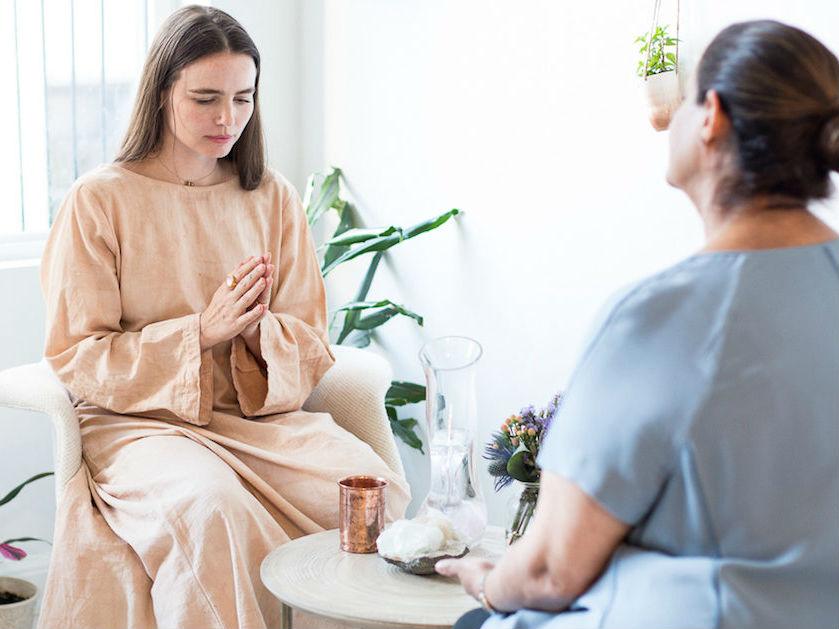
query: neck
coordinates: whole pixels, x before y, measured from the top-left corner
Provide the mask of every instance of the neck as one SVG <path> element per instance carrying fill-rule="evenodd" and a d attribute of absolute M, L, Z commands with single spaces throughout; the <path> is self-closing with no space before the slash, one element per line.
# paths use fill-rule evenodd
<path fill-rule="evenodd" d="M 197 186 L 213 185 L 224 180 L 225 174 L 217 158 L 204 156 L 191 150 L 180 142 L 173 135 L 166 133 L 155 159 L 160 165 L 168 179 L 181 183 L 190 182 Z"/>
<path fill-rule="evenodd" d="M 713 191 L 716 187 L 707 186 L 687 193 L 696 207 L 704 225 L 706 245 L 703 250 L 741 250 L 775 248 L 813 244 L 834 239 L 839 235 L 809 211 L 805 205 L 788 197 L 768 196 L 759 196 L 734 204 L 721 204 L 715 201 Z"/>

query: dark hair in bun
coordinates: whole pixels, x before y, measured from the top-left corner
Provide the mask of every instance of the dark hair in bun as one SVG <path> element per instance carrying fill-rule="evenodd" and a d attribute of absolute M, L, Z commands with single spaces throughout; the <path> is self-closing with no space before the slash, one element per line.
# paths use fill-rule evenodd
<path fill-rule="evenodd" d="M 831 195 L 830 171 L 839 169 L 839 62 L 834 54 L 815 38 L 800 29 L 774 21 L 761 20 L 732 24 L 717 35 L 703 54 L 697 70 L 697 97 L 700 105 L 711 88 L 718 93 L 723 109 L 731 120 L 734 166 L 724 178 L 718 193 L 718 202 L 733 203 L 758 195 L 773 195 L 803 204 L 811 200 L 826 198 Z"/>

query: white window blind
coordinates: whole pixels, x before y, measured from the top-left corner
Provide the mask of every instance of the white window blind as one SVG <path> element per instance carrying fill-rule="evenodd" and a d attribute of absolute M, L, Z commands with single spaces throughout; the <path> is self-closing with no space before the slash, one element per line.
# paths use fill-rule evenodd
<path fill-rule="evenodd" d="M 6 141 L 0 155 L 0 260 L 36 256 L 57 210 L 69 187 L 79 175 L 114 158 L 126 128 L 148 45 L 161 21 L 181 3 L 174 0 L 0 0 L 0 79 L 4 96 L 0 101 L 0 118 Z"/>

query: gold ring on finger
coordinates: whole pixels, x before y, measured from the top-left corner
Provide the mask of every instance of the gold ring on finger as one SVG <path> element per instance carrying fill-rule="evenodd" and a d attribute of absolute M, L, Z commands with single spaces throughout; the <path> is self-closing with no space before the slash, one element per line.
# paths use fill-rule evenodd
<path fill-rule="evenodd" d="M 231 290 L 235 288 L 239 282 L 235 274 L 231 273 L 226 276 L 226 284 Z"/>

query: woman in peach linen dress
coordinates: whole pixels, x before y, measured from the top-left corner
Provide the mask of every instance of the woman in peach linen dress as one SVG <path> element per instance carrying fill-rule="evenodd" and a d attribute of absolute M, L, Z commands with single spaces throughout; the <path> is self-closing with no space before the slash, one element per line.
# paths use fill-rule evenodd
<path fill-rule="evenodd" d="M 324 288 L 299 196 L 281 176 L 265 168 L 257 102 L 259 55 L 251 39 L 232 17 L 216 9 L 188 6 L 169 17 L 151 47 L 129 129 L 117 162 L 99 168 L 77 180 L 56 217 L 42 261 L 42 283 L 47 305 L 46 358 L 71 395 L 81 424 L 83 465 L 68 485 L 56 516 L 55 546 L 38 626 L 86 628 L 147 627 L 264 627 L 278 624 L 279 604 L 259 581 L 260 562 L 273 548 L 289 539 L 337 526 L 337 479 L 353 473 L 374 474 L 389 479 L 388 518 L 400 518 L 409 500 L 409 486 L 366 444 L 336 425 L 329 415 L 304 412 L 300 406 L 334 361 L 328 345 Z"/>

